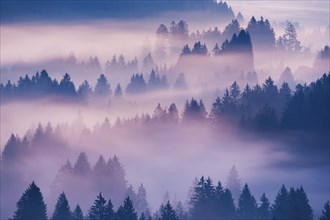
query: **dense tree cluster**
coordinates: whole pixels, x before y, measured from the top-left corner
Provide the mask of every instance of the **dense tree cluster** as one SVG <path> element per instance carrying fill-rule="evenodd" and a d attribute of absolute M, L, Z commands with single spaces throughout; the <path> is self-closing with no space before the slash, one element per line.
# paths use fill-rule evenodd
<path fill-rule="evenodd" d="M 57 175 L 53 183 L 52 192 L 53 194 L 57 194 L 62 191 L 70 192 L 70 188 L 74 185 L 79 185 L 81 190 L 87 191 L 92 189 L 93 192 L 101 191 L 107 195 L 111 196 L 113 198 L 113 202 L 116 204 L 123 199 L 127 189 L 127 182 L 125 176 L 125 171 L 122 165 L 119 161 L 118 157 L 115 156 L 106 161 L 102 155 L 99 158 L 93 167 L 91 166 L 85 153 L 80 153 L 73 166 L 70 161 L 67 161 L 65 165 L 62 166 Z M 70 195 L 79 198 L 83 199 L 83 196 L 79 193 L 71 192 Z"/>
<path fill-rule="evenodd" d="M 212 123 L 216 124 L 220 121 L 227 117 L 240 121 L 240 124 L 244 127 L 254 128 L 263 130 L 274 129 L 296 129 L 319 130 L 330 130 L 329 119 L 329 102 L 330 74 L 324 74 L 323 77 L 314 82 L 309 85 L 298 85 L 293 93 L 288 85 L 285 81 L 279 90 L 273 80 L 269 77 L 262 86 L 256 84 L 252 89 L 248 84 L 241 93 L 236 81 L 232 84 L 229 90 L 226 90 L 222 99 L 218 97 L 213 104 L 209 117 Z"/>
<path fill-rule="evenodd" d="M 268 20 L 268 19 L 264 20 L 262 16 L 258 22 L 253 15 L 253 17 L 250 20 L 246 29 L 246 31 L 248 31 L 251 36 L 251 38 L 254 50 L 260 51 L 267 50 L 273 50 L 275 47 L 275 33 Z"/>
<path fill-rule="evenodd" d="M 226 39 L 221 46 L 220 48 L 218 44 L 217 43 L 213 49 L 213 53 L 215 56 L 218 55 L 226 54 L 231 53 L 249 53 L 253 57 L 253 53 L 251 40 L 249 32 L 242 30 L 241 29 L 238 33 L 238 36 L 235 32 L 230 39 L 229 37 L 230 40 Z M 185 45 L 182 50 L 181 52 L 181 56 L 190 55 L 209 55 L 208 50 L 205 44 L 203 44 L 199 41 L 194 44 L 193 49 L 190 49 L 189 45 Z"/>
<path fill-rule="evenodd" d="M 136 57 L 132 60 L 129 60 L 126 62 L 125 58 L 122 54 L 117 58 L 116 54 L 115 56 L 114 54 L 110 62 L 108 59 L 105 64 L 105 68 L 104 69 L 107 74 L 112 75 L 110 74 L 120 73 L 123 75 L 124 73 L 128 73 L 137 72 L 138 70 L 138 65 L 139 65 L 138 61 Z"/>
<path fill-rule="evenodd" d="M 55 79 L 51 79 L 46 70 L 42 70 L 40 75 L 38 71 L 31 79 L 27 74 L 24 78 L 20 77 L 17 83 L 13 83 L 9 80 L 5 85 L 1 83 L 0 86 L 1 102 L 4 102 L 12 100 L 29 99 L 33 99 L 52 96 L 58 96 L 72 100 L 83 101 L 88 99 L 101 97 L 102 98 L 121 97 L 123 94 L 123 90 L 119 82 L 116 86 L 114 92 L 113 92 L 110 84 L 107 78 L 103 73 L 98 78 L 94 90 L 86 79 L 77 89 L 71 79 L 69 74 L 66 73 L 60 83 Z M 160 75 L 157 69 L 153 69 L 150 74 L 148 82 L 146 82 L 142 74 L 136 74 L 132 75 L 131 79 L 126 89 L 126 93 L 130 95 L 142 93 L 148 91 L 160 90 L 169 88 L 169 84 L 166 75 Z M 176 88 L 184 88 L 185 80 L 181 73 L 178 77 L 179 84 L 173 86 Z"/>
<path fill-rule="evenodd" d="M 309 203 L 307 195 L 302 187 L 296 188 L 291 187 L 288 191 L 284 185 L 283 185 L 277 194 L 272 205 L 263 192 L 258 203 L 249 188 L 248 184 L 245 184 L 240 194 L 237 207 L 235 204 L 230 190 L 223 187 L 219 180 L 215 186 L 211 178 L 204 178 L 203 176 L 194 184 L 192 193 L 190 197 L 189 208 L 186 212 L 180 201 L 174 208 L 169 200 L 161 205 L 158 212 L 157 210 L 153 216 L 148 209 L 143 209 L 139 211 L 139 203 L 135 204 L 131 197 L 128 194 L 122 201 L 120 206 L 115 210 L 111 198 L 107 201 L 100 191 L 94 202 L 86 212 L 85 216 L 78 203 L 72 212 L 68 200 L 64 192 L 60 193 L 53 213 L 51 219 L 66 219 L 115 220 L 134 220 L 141 219 L 170 220 L 203 219 L 238 219 L 244 220 L 249 219 L 264 220 L 277 219 L 281 220 L 290 219 L 304 219 L 309 220 L 313 219 L 313 211 Z M 47 211 L 42 194 L 34 182 L 33 182 L 23 194 L 17 204 L 17 208 L 13 219 L 47 219 Z M 325 204 L 320 220 L 328 219 L 330 211 L 329 200 Z M 145 189 L 140 187 L 139 191 L 145 196 Z M 147 199 L 143 197 L 144 203 L 147 203 Z"/>

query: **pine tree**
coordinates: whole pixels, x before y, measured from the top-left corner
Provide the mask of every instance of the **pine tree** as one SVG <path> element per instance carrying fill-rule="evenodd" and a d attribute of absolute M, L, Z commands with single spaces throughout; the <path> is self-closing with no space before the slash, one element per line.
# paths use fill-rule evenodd
<path fill-rule="evenodd" d="M 62 192 L 59 197 L 57 201 L 57 203 L 55 207 L 55 210 L 51 219 L 54 220 L 60 220 L 65 219 L 70 220 L 71 218 L 71 213 L 67 198 L 66 197 L 64 192 Z"/>
<path fill-rule="evenodd" d="M 258 219 L 262 220 L 266 220 L 270 219 L 270 204 L 268 199 L 265 194 L 266 193 L 263 193 L 260 199 L 260 206 L 258 208 Z"/>
<path fill-rule="evenodd" d="M 275 200 L 271 207 L 271 217 L 275 219 L 289 219 L 288 214 L 290 210 L 289 209 L 289 195 L 287 190 L 285 186 L 283 184 L 280 190 L 277 195 L 276 194 Z"/>
<path fill-rule="evenodd" d="M 105 220 L 111 220 L 115 219 L 115 213 L 113 207 L 113 205 L 111 200 L 110 198 L 106 206 L 105 216 Z"/>
<path fill-rule="evenodd" d="M 324 209 L 322 210 L 322 214 L 320 218 L 320 220 L 330 220 L 330 206 L 329 201 L 327 201 L 324 206 Z"/>
<path fill-rule="evenodd" d="M 210 120 L 212 125 L 218 125 L 220 123 L 221 119 L 221 115 L 222 103 L 220 98 L 218 96 L 215 101 L 212 105 L 212 106 L 209 116 Z"/>
<path fill-rule="evenodd" d="M 133 204 L 130 198 L 128 197 L 126 197 L 124 201 L 124 204 L 119 207 L 116 214 L 117 218 L 117 219 L 122 220 L 136 220 L 138 219 L 137 214 L 134 209 Z"/>
<path fill-rule="evenodd" d="M 169 201 L 168 201 L 165 206 L 162 206 L 160 210 L 160 215 L 161 213 L 160 220 L 179 220 L 173 208 L 172 207 L 172 206 Z"/>
<path fill-rule="evenodd" d="M 255 219 L 257 216 L 257 204 L 255 199 L 251 193 L 247 184 L 245 184 L 245 185 L 240 196 L 238 204 L 238 212 L 239 218 L 244 220 L 247 219 Z"/>
<path fill-rule="evenodd" d="M 28 188 L 23 194 L 20 199 L 17 203 L 17 209 L 15 212 L 13 219 L 17 220 L 22 219 L 22 220 L 31 219 L 40 220 L 47 219 L 47 215 L 46 204 L 44 203 L 42 194 L 39 187 L 33 181 L 29 186 Z"/>
<path fill-rule="evenodd" d="M 94 203 L 91 207 L 89 211 L 89 219 L 92 220 L 105 220 L 106 213 L 107 209 L 106 205 L 106 201 L 103 197 L 101 193 L 97 196 L 97 198 L 94 202 Z"/>
<path fill-rule="evenodd" d="M 72 219 L 75 220 L 82 220 L 84 219 L 82 210 L 81 209 L 79 205 L 80 204 L 77 204 L 72 214 Z"/>

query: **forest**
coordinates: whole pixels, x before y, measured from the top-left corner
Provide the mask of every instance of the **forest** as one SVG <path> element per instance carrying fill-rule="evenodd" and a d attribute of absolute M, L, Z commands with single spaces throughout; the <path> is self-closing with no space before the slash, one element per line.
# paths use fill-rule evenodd
<path fill-rule="evenodd" d="M 71 209 L 64 191 L 59 194 L 53 214 L 49 215 L 47 212 L 47 206 L 44 201 L 41 190 L 34 181 L 31 183 L 22 195 L 17 203 L 17 208 L 12 219 L 48 219 L 71 219 L 96 219 L 100 220 L 113 219 L 123 220 L 132 219 L 158 219 L 162 220 L 195 219 L 260 219 L 264 220 L 271 219 L 313 219 L 313 211 L 309 203 L 309 200 L 302 186 L 298 188 L 290 187 L 289 191 L 284 184 L 282 185 L 275 198 L 272 205 L 264 192 L 258 202 L 251 192 L 247 183 L 245 183 L 241 191 L 239 189 L 240 181 L 235 167 L 232 167 L 228 179 L 228 186 L 240 193 L 235 201 L 230 189 L 224 187 L 220 181 L 215 184 L 210 177 L 206 178 L 203 176 L 199 179 L 195 178 L 193 185 L 190 189 L 188 198 L 189 210 L 185 211 L 181 201 L 170 201 L 168 194 L 164 195 L 163 202 L 157 211 L 152 214 L 150 211 L 145 187 L 141 184 L 136 194 L 131 184 L 122 195 L 126 197 L 118 208 L 114 208 L 111 198 L 105 199 L 101 192 L 97 195 L 95 200 L 88 210 L 84 210 L 85 214 L 78 203 Z M 124 179 L 124 171 L 116 156 L 112 158 L 106 163 L 102 154 L 92 170 L 85 153 L 80 153 L 78 158 L 73 167 L 69 161 L 61 168 L 57 177 L 56 181 L 68 184 L 79 184 L 81 176 L 88 175 L 91 180 L 95 182 L 96 190 L 100 190 L 105 187 L 113 190 L 110 194 L 116 194 L 126 183 Z M 328 200 L 325 204 L 320 220 L 325 220 L 330 218 L 330 206 Z M 75 178 L 76 182 L 69 181 L 68 178 Z M 67 187 L 69 194 L 71 185 Z M 80 194 L 84 188 L 80 188 Z"/>
<path fill-rule="evenodd" d="M 271 220 L 330 220 L 330 165 L 330 48 L 329 1 L 232 1 L 198 0 L 62 1 L 51 0 L 27 2 L 16 0 L 5 0 L 0 3 L 1 52 L 0 58 L 0 219 L 101 220 L 200 220 L 204 219 Z"/>

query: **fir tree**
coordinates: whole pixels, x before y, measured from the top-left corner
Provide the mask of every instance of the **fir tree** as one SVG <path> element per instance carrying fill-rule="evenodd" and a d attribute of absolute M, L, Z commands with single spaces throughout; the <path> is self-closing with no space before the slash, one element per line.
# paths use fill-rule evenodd
<path fill-rule="evenodd" d="M 30 219 L 39 220 L 45 220 L 47 219 L 47 215 L 46 204 L 44 203 L 42 194 L 39 187 L 33 181 L 29 186 L 28 188 L 23 194 L 20 199 L 17 203 L 17 209 L 15 212 L 13 219 L 17 220 L 21 219 L 22 220 Z"/>
<path fill-rule="evenodd" d="M 160 220 L 179 220 L 177 216 L 175 211 L 169 201 L 168 201 L 165 206 L 162 206 L 160 210 L 160 215 L 161 213 Z"/>
<path fill-rule="evenodd" d="M 255 199 L 251 193 L 247 184 L 245 184 L 245 185 L 240 196 L 238 204 L 238 212 L 239 218 L 244 220 L 247 219 L 255 219 L 257 216 L 257 204 Z"/>
<path fill-rule="evenodd" d="M 72 214 L 72 219 L 75 220 L 82 220 L 84 219 L 82 210 L 81 209 L 79 205 L 80 204 L 77 204 Z"/>
<path fill-rule="evenodd" d="M 289 219 L 288 212 L 289 214 L 289 195 L 287 190 L 285 186 L 283 184 L 280 190 L 277 195 L 276 194 L 275 200 L 271 207 L 271 217 L 275 219 Z"/>
<path fill-rule="evenodd" d="M 136 220 L 138 219 L 137 214 L 133 206 L 133 204 L 130 198 L 128 197 L 126 197 L 124 201 L 124 204 L 119 207 L 116 214 L 117 218 L 117 219 L 124 220 Z"/>
<path fill-rule="evenodd" d="M 54 220 L 64 220 L 62 219 L 70 220 L 71 218 L 71 213 L 68 201 L 66 197 L 64 192 L 62 192 L 59 197 L 57 201 L 57 203 L 55 207 L 55 210 L 51 219 Z"/>
<path fill-rule="evenodd" d="M 91 207 L 89 211 L 89 219 L 92 220 L 105 220 L 107 208 L 106 205 L 106 201 L 103 197 L 101 193 L 97 196 L 97 198 L 94 202 L 94 203 Z"/>
<path fill-rule="evenodd" d="M 268 199 L 265 194 L 266 193 L 263 193 L 260 199 L 260 206 L 258 208 L 258 219 L 262 220 L 266 220 L 270 219 L 270 204 Z"/>
<path fill-rule="evenodd" d="M 324 206 L 324 209 L 322 210 L 322 214 L 320 218 L 320 220 L 330 220 L 330 206 L 329 201 L 327 201 Z"/>

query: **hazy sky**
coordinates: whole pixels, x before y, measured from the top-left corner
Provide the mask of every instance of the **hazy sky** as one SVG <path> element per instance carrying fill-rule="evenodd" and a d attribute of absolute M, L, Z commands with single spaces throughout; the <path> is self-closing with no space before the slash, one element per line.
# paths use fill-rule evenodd
<path fill-rule="evenodd" d="M 330 1 L 326 0 L 310 0 L 296 0 L 286 1 L 274 0 L 270 1 L 256 0 L 249 1 L 245 0 L 227 0 L 228 4 L 232 6 L 233 10 L 237 13 L 237 12 L 241 11 L 246 18 L 250 18 L 253 15 L 257 17 L 263 16 L 272 20 L 287 20 L 287 19 L 300 22 L 304 25 L 308 26 L 329 25 L 329 19 L 330 21 L 329 13 Z"/>

